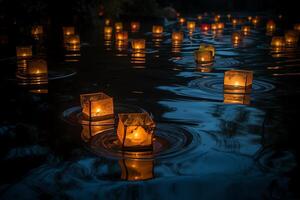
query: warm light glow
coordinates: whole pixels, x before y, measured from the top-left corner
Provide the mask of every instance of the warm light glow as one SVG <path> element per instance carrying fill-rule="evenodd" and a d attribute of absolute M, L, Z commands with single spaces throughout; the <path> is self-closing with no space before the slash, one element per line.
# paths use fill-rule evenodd
<path fill-rule="evenodd" d="M 196 24 L 194 21 L 188 21 L 187 24 L 187 29 L 191 32 L 193 32 L 195 30 Z"/>
<path fill-rule="evenodd" d="M 140 23 L 138 22 L 131 22 L 131 32 L 138 32 L 140 28 Z"/>
<path fill-rule="evenodd" d="M 211 24 L 211 29 L 214 30 L 220 30 L 224 28 L 224 23 L 218 22 L 219 23 L 215 23 Z"/>
<path fill-rule="evenodd" d="M 155 125 L 148 113 L 126 113 L 124 114 L 119 114 L 119 121 L 117 131 L 118 138 L 120 143 L 123 148 L 144 149 L 152 149 L 153 142 L 153 138 Z"/>
<path fill-rule="evenodd" d="M 196 63 L 201 64 L 201 63 L 206 64 L 204 63 L 209 63 L 213 62 L 213 58 L 212 51 L 204 50 L 196 50 L 194 53 Z"/>
<path fill-rule="evenodd" d="M 43 34 L 43 26 L 39 25 L 35 26 L 33 26 L 31 32 L 32 36 L 37 37 L 38 37 L 38 36 Z"/>
<path fill-rule="evenodd" d="M 241 31 L 242 31 L 244 35 L 248 35 L 251 29 L 250 26 L 242 26 Z"/>
<path fill-rule="evenodd" d="M 215 47 L 213 45 L 201 43 L 198 50 L 201 51 L 211 51 L 213 58 L 215 55 Z"/>
<path fill-rule="evenodd" d="M 250 21 L 252 21 L 253 17 L 252 16 L 248 16 L 247 19 Z"/>
<path fill-rule="evenodd" d="M 105 26 L 104 29 L 104 34 L 107 35 L 112 35 L 113 30 L 111 26 Z"/>
<path fill-rule="evenodd" d="M 63 27 L 63 35 L 66 36 L 74 35 L 75 33 L 75 28 L 71 26 L 69 27 Z"/>
<path fill-rule="evenodd" d="M 299 31 L 300 31 L 300 23 L 296 24 L 294 24 L 294 30 Z"/>
<path fill-rule="evenodd" d="M 108 118 L 112 117 L 114 113 L 113 108 L 113 98 L 112 98 L 105 94 L 101 92 L 98 93 L 82 94 L 80 96 L 82 111 L 83 116 L 90 119 L 101 119 Z"/>
<path fill-rule="evenodd" d="M 119 164 L 121 168 L 121 179 L 131 181 L 145 180 L 153 178 L 153 169 L 154 167 L 153 160 L 133 159 L 124 159 L 119 161 Z"/>
<path fill-rule="evenodd" d="M 290 30 L 286 32 L 284 38 L 285 36 L 285 41 L 288 46 L 296 46 L 298 43 L 299 38 L 299 34 L 298 32 L 293 30 Z"/>
<path fill-rule="evenodd" d="M 224 103 L 227 104 L 238 104 L 249 105 L 250 103 L 250 95 L 248 94 L 234 94 L 224 93 Z"/>
<path fill-rule="evenodd" d="M 179 18 L 179 21 L 182 25 L 185 21 L 185 18 Z"/>
<path fill-rule="evenodd" d="M 152 27 L 152 31 L 153 35 L 159 35 L 163 33 L 163 26 L 157 25 L 153 25 Z"/>
<path fill-rule="evenodd" d="M 202 15 L 198 15 L 197 18 L 198 20 L 202 20 L 203 18 L 203 16 Z"/>
<path fill-rule="evenodd" d="M 32 46 L 19 46 L 17 47 L 16 48 L 16 55 L 18 59 L 24 59 L 32 57 Z"/>
<path fill-rule="evenodd" d="M 273 38 L 272 36 L 271 45 L 273 47 L 284 47 L 285 45 L 285 38 L 280 36 L 274 36 Z"/>
<path fill-rule="evenodd" d="M 174 32 L 176 31 L 172 32 L 172 41 L 175 42 L 182 42 L 183 40 L 183 33 L 181 32 Z"/>
<path fill-rule="evenodd" d="M 230 71 L 226 71 L 224 75 L 224 90 L 225 92 L 234 93 L 243 93 L 248 92 L 249 88 L 250 90 L 252 86 L 253 77 L 253 73 L 252 71 L 240 70 L 228 70 Z"/>
<path fill-rule="evenodd" d="M 252 21 L 251 19 L 253 25 L 257 25 L 259 21 L 259 18 L 257 17 L 253 18 L 252 17 Z"/>
<path fill-rule="evenodd" d="M 111 20 L 109 19 L 105 19 L 105 25 L 108 26 L 111 24 Z"/>
<path fill-rule="evenodd" d="M 241 34 L 238 32 L 233 32 L 232 35 L 232 42 L 236 44 L 237 43 L 241 42 L 242 38 Z"/>
<path fill-rule="evenodd" d="M 115 25 L 115 31 L 118 32 L 122 31 L 123 30 L 123 26 L 122 22 L 116 22 Z"/>
<path fill-rule="evenodd" d="M 208 31 L 210 29 L 210 25 L 208 24 L 202 24 L 201 26 L 201 30 L 204 31 Z"/>
<path fill-rule="evenodd" d="M 232 19 L 232 25 L 234 25 L 234 26 L 238 24 L 238 19 Z"/>
<path fill-rule="evenodd" d="M 131 46 L 133 50 L 144 50 L 146 47 L 146 43 L 145 39 L 133 39 L 131 42 Z"/>
<path fill-rule="evenodd" d="M 43 75 L 47 75 L 48 72 L 47 63 L 44 59 L 34 59 L 30 61 L 29 61 L 27 70 L 27 74 L 30 75 L 36 76 Z"/>
<path fill-rule="evenodd" d="M 269 20 L 266 25 L 266 28 L 268 32 L 272 32 L 275 31 L 276 27 L 276 25 L 274 21 L 273 20 Z"/>
<path fill-rule="evenodd" d="M 117 32 L 116 31 L 115 36 L 116 41 L 127 41 L 128 39 L 128 35 L 127 31 L 119 31 L 121 32 Z"/>

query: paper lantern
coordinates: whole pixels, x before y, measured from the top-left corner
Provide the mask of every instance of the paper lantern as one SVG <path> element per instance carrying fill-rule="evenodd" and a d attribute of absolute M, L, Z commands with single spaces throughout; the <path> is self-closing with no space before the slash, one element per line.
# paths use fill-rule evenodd
<path fill-rule="evenodd" d="M 140 149 L 152 149 L 153 147 L 153 141 L 155 125 L 152 119 L 149 115 L 148 113 L 127 113 L 123 114 L 119 114 L 119 120 L 117 130 L 117 135 L 122 148 L 133 149 L 137 150 Z"/>
<path fill-rule="evenodd" d="M 249 34 L 251 29 L 250 26 L 242 26 L 241 31 L 242 31 L 244 35 L 248 35 Z"/>
<path fill-rule="evenodd" d="M 202 24 L 201 26 L 201 30 L 204 31 L 208 31 L 210 29 L 210 25 L 208 24 Z"/>
<path fill-rule="evenodd" d="M 128 39 L 128 35 L 127 31 L 119 31 L 121 32 L 117 32 L 116 31 L 115 36 L 116 41 L 127 41 Z"/>
<path fill-rule="evenodd" d="M 269 20 L 266 25 L 266 29 L 268 32 L 272 32 L 275 31 L 276 27 L 276 23 L 272 20 Z"/>
<path fill-rule="evenodd" d="M 212 53 L 213 58 L 215 55 L 215 47 L 213 45 L 201 43 L 198 50 L 201 51 L 211 51 Z"/>
<path fill-rule="evenodd" d="M 105 19 L 105 25 L 108 26 L 111 24 L 111 20 L 109 19 Z"/>
<path fill-rule="evenodd" d="M 249 105 L 250 103 L 250 95 L 248 94 L 236 94 L 224 93 L 224 103 L 227 104 L 238 104 Z"/>
<path fill-rule="evenodd" d="M 32 76 L 36 76 L 47 75 L 48 71 L 47 62 L 43 59 L 34 59 L 30 61 L 29 61 L 27 70 L 27 74 Z"/>
<path fill-rule="evenodd" d="M 203 16 L 202 15 L 198 15 L 197 18 L 198 20 L 202 20 L 203 18 Z"/>
<path fill-rule="evenodd" d="M 115 24 L 115 28 L 116 32 L 122 31 L 123 30 L 123 26 L 122 22 L 116 22 Z"/>
<path fill-rule="evenodd" d="M 157 25 L 153 25 L 152 28 L 152 32 L 154 36 L 157 36 L 162 34 L 163 32 L 163 26 Z"/>
<path fill-rule="evenodd" d="M 114 113 L 113 104 L 113 98 L 112 98 L 105 94 L 101 92 L 98 93 L 82 94 L 80 96 L 81 105 L 82 109 L 82 113 L 84 117 L 89 119 L 92 120 L 98 120 L 105 119 L 113 117 Z"/>
<path fill-rule="evenodd" d="M 130 24 L 131 28 L 131 32 L 138 32 L 140 28 L 140 23 L 138 22 L 131 22 L 131 26 Z"/>
<path fill-rule="evenodd" d="M 252 71 L 242 70 L 228 70 L 230 71 L 226 71 L 224 75 L 224 92 L 231 93 L 247 93 L 251 90 L 252 86 L 253 77 L 253 73 Z"/>
<path fill-rule="evenodd" d="M 231 21 L 233 26 L 236 26 L 238 23 L 239 22 L 238 19 L 232 19 L 232 21 Z"/>
<path fill-rule="evenodd" d="M 178 42 L 179 43 L 180 41 L 180 44 L 183 40 L 183 33 L 179 31 L 180 32 L 177 32 L 173 31 L 172 34 L 172 42 Z"/>
<path fill-rule="evenodd" d="M 16 48 L 16 55 L 18 59 L 24 59 L 32 57 L 32 46 L 19 46 L 17 47 Z"/>
<path fill-rule="evenodd" d="M 66 36 L 74 35 L 75 33 L 75 28 L 73 26 L 69 26 L 67 27 L 63 27 L 63 35 Z"/>
<path fill-rule="evenodd" d="M 196 23 L 193 21 L 188 21 L 187 24 L 187 29 L 191 32 L 195 31 Z"/>
<path fill-rule="evenodd" d="M 280 36 L 274 36 L 273 38 L 272 36 L 271 45 L 273 47 L 284 47 L 285 45 L 285 38 Z"/>
<path fill-rule="evenodd" d="M 146 47 L 146 43 L 145 39 L 133 39 L 131 42 L 131 46 L 133 50 L 137 51 L 144 50 Z"/>
<path fill-rule="evenodd" d="M 111 26 L 105 26 L 104 29 L 104 34 L 107 35 L 112 35 L 113 30 Z"/>
<path fill-rule="evenodd" d="M 43 34 L 43 26 L 39 25 L 35 26 L 33 26 L 31 32 L 31 33 L 33 37 L 37 37 Z"/>
<path fill-rule="evenodd" d="M 179 18 L 179 23 L 183 24 L 184 22 L 185 24 L 185 18 Z"/>
<path fill-rule="evenodd" d="M 79 46 L 80 44 L 80 36 L 78 35 L 69 35 L 71 36 L 67 36 L 66 39 L 66 44 L 68 45 L 72 45 Z"/>
<path fill-rule="evenodd" d="M 155 176 L 153 174 L 154 168 L 154 164 L 153 160 L 133 159 L 123 159 L 119 161 L 119 164 L 121 168 L 121 179 L 129 181 L 138 181 L 151 179 Z"/>
<path fill-rule="evenodd" d="M 249 22 L 250 21 L 251 22 L 253 18 L 252 16 L 248 16 L 247 18 Z"/>
<path fill-rule="evenodd" d="M 290 30 L 286 32 L 284 38 L 285 36 L 285 43 L 289 46 L 296 46 L 298 42 L 299 37 L 299 33 L 298 32 L 293 30 Z"/>
<path fill-rule="evenodd" d="M 242 40 L 242 35 L 238 32 L 233 32 L 232 35 L 232 42 L 235 44 L 240 43 Z"/>
<path fill-rule="evenodd" d="M 211 63 L 213 62 L 213 58 L 212 51 L 204 50 L 196 50 L 194 53 L 196 63 L 201 64 L 206 64 Z"/>
<path fill-rule="evenodd" d="M 257 17 L 254 18 L 253 17 L 251 21 L 253 25 L 257 25 L 259 22 L 259 18 Z"/>

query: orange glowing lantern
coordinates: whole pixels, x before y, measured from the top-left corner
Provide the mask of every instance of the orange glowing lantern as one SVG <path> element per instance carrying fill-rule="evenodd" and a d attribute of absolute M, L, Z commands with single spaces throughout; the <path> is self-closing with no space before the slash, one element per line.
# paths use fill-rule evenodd
<path fill-rule="evenodd" d="M 202 20 L 203 18 L 203 16 L 202 15 L 198 15 L 197 18 L 198 20 Z"/>
<path fill-rule="evenodd" d="M 32 28 L 31 32 L 32 36 L 37 37 L 43 34 L 43 26 L 40 25 L 36 26 L 32 27 Z"/>
<path fill-rule="evenodd" d="M 232 19 L 232 21 L 231 21 L 233 26 L 236 26 L 238 24 L 239 20 L 237 19 Z"/>
<path fill-rule="evenodd" d="M 251 22 L 253 18 L 252 16 L 248 16 L 247 18 L 249 22 L 250 21 Z"/>
<path fill-rule="evenodd" d="M 210 29 L 210 25 L 208 24 L 202 24 L 201 26 L 201 30 L 204 31 L 208 31 Z"/>
<path fill-rule="evenodd" d="M 82 94 L 80 96 L 82 111 L 83 116 L 91 120 L 95 120 L 94 119 L 98 120 L 110 118 L 114 115 L 113 104 L 113 98 L 112 98 L 105 94 L 101 92 L 98 93 Z"/>
<path fill-rule="evenodd" d="M 131 22 L 131 32 L 138 32 L 140 28 L 140 23 L 138 22 Z"/>
<path fill-rule="evenodd" d="M 216 15 L 214 18 L 215 23 L 216 22 L 219 22 L 221 17 L 221 15 Z"/>
<path fill-rule="evenodd" d="M 145 39 L 133 39 L 131 42 L 131 46 L 134 51 L 140 51 L 145 49 L 146 47 L 146 43 Z"/>
<path fill-rule="evenodd" d="M 230 20 L 232 16 L 231 14 L 227 14 L 227 18 Z"/>
<path fill-rule="evenodd" d="M 16 47 L 16 55 L 18 59 L 24 59 L 32 57 L 32 46 L 18 46 L 20 47 Z"/>
<path fill-rule="evenodd" d="M 298 32 L 293 30 L 290 30 L 286 32 L 284 38 L 285 36 L 285 41 L 288 46 L 296 46 L 298 42 L 299 38 L 299 34 Z"/>
<path fill-rule="evenodd" d="M 163 26 L 157 25 L 153 25 L 152 30 L 153 35 L 161 35 L 163 32 Z"/>
<path fill-rule="evenodd" d="M 248 35 L 251 29 L 250 26 L 242 26 L 241 31 L 242 31 L 244 35 Z"/>
<path fill-rule="evenodd" d="M 148 113 L 126 113 L 124 114 L 119 114 L 119 119 L 117 131 L 117 135 L 120 143 L 122 146 L 122 148 L 143 149 L 152 149 L 153 147 L 153 140 L 154 134 L 155 124 L 152 119 L 149 115 Z"/>
<path fill-rule="evenodd" d="M 183 40 L 183 33 L 179 31 L 180 32 L 174 32 L 176 31 L 172 32 L 172 41 L 176 43 L 182 42 Z"/>
<path fill-rule="evenodd" d="M 71 26 L 69 27 L 63 27 L 63 35 L 66 36 L 74 35 L 75 33 L 75 28 Z"/>
<path fill-rule="evenodd" d="M 242 35 L 238 32 L 234 32 L 233 34 L 232 32 L 232 42 L 235 44 L 240 43 L 242 39 Z"/>
<path fill-rule="evenodd" d="M 27 70 L 27 74 L 29 75 L 36 76 L 47 75 L 48 71 L 47 62 L 43 59 L 34 59 L 30 61 L 29 61 Z"/>
<path fill-rule="evenodd" d="M 212 51 L 206 50 L 196 50 L 194 53 L 196 63 L 199 64 L 205 64 L 212 63 L 213 61 L 213 56 Z"/>
<path fill-rule="evenodd" d="M 67 37 L 66 36 L 66 41 L 65 41 L 67 45 L 74 46 L 79 46 L 80 44 L 80 39 L 79 35 L 71 35 Z"/>
<path fill-rule="evenodd" d="M 253 77 L 253 73 L 252 71 L 242 70 L 228 70 L 230 71 L 226 71 L 224 75 L 224 92 L 233 93 L 247 93 L 251 90 L 252 86 Z"/>
<path fill-rule="evenodd" d="M 104 34 L 107 35 L 112 35 L 113 30 L 111 26 L 105 26 L 104 29 Z"/>
<path fill-rule="evenodd" d="M 108 26 L 111 24 L 111 20 L 109 19 L 105 19 L 105 25 Z"/>
<path fill-rule="evenodd" d="M 211 51 L 213 58 L 215 55 L 215 47 L 213 45 L 207 44 L 202 43 L 202 45 L 201 43 L 198 50 L 201 51 Z"/>
<path fill-rule="evenodd" d="M 271 45 L 272 47 L 276 47 L 277 48 L 286 46 L 285 45 L 285 38 L 280 36 L 274 36 L 273 38 L 272 36 Z"/>
<path fill-rule="evenodd" d="M 122 22 L 116 22 L 115 24 L 115 28 L 116 32 L 119 32 L 123 30 L 123 26 Z"/>
<path fill-rule="evenodd" d="M 211 29 L 214 30 L 220 30 L 224 28 L 224 23 L 218 22 L 219 23 L 215 23 L 211 24 Z"/>
<path fill-rule="evenodd" d="M 294 30 L 299 31 L 300 31 L 300 23 L 296 24 L 294 24 Z"/>
<path fill-rule="evenodd" d="M 259 18 L 257 17 L 254 18 L 253 17 L 251 21 L 253 25 L 257 25 L 259 22 Z"/>
<path fill-rule="evenodd" d="M 115 37 L 116 41 L 127 41 L 128 39 L 128 35 L 127 31 L 120 31 L 122 32 L 117 32 L 115 33 Z"/>
<path fill-rule="evenodd" d="M 131 181 L 146 180 L 151 179 L 154 177 L 153 172 L 154 164 L 153 160 L 133 159 L 124 159 L 119 161 L 119 164 L 121 168 L 121 179 Z"/>
<path fill-rule="evenodd" d="M 269 20 L 266 25 L 266 28 L 268 32 L 272 32 L 275 31 L 276 27 L 276 23 L 272 20 Z"/>
<path fill-rule="evenodd" d="M 181 18 L 183 17 L 179 18 L 179 23 L 183 24 L 184 22 L 185 24 L 185 18 Z"/>
<path fill-rule="evenodd" d="M 191 32 L 193 32 L 195 30 L 196 24 L 194 21 L 188 21 L 187 24 L 187 29 Z"/>
<path fill-rule="evenodd" d="M 224 93 L 224 103 L 227 104 L 238 104 L 249 105 L 250 103 L 250 95 L 248 94 L 234 94 Z"/>

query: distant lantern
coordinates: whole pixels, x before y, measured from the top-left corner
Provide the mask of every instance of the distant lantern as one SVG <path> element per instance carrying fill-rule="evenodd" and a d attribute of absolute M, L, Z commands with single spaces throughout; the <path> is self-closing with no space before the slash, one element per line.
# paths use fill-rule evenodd
<path fill-rule="evenodd" d="M 221 15 L 216 15 L 214 18 L 215 23 L 216 22 L 219 22 L 221 17 Z"/>
<path fill-rule="evenodd" d="M 91 120 L 97 120 L 109 118 L 113 117 L 114 113 L 113 104 L 113 98 L 101 92 L 97 93 L 82 94 L 80 95 L 80 99 L 81 103 L 82 111 L 83 116 Z"/>
<path fill-rule="evenodd" d="M 289 46 L 296 46 L 298 42 L 299 38 L 299 34 L 298 32 L 293 30 L 290 30 L 286 32 L 284 38 L 285 36 L 285 43 Z"/>
<path fill-rule="evenodd" d="M 105 26 L 104 29 L 104 34 L 107 35 L 112 35 L 113 30 L 111 26 Z"/>
<path fill-rule="evenodd" d="M 117 135 L 122 148 L 134 149 L 138 150 L 139 149 L 152 149 L 153 147 L 153 143 L 155 124 L 151 117 L 150 117 L 148 113 L 127 113 L 123 114 L 119 114 L 119 120 L 117 130 Z"/>
<path fill-rule="evenodd" d="M 35 26 L 33 26 L 31 32 L 31 33 L 33 37 L 37 37 L 43 34 L 43 26 L 39 25 Z"/>
<path fill-rule="evenodd" d="M 191 32 L 195 31 L 196 23 L 197 22 L 192 21 L 188 21 L 187 24 L 187 29 Z"/>
<path fill-rule="evenodd" d="M 238 32 L 233 32 L 232 35 L 232 42 L 235 44 L 240 43 L 242 40 L 242 35 Z"/>
<path fill-rule="evenodd" d="M 251 22 L 253 18 L 252 16 L 248 16 L 247 18 L 249 22 L 250 21 Z"/>
<path fill-rule="evenodd" d="M 233 20 L 231 21 L 233 26 L 236 26 L 238 24 L 239 20 L 234 18 L 235 19 L 231 19 Z"/>
<path fill-rule="evenodd" d="M 163 26 L 157 25 L 153 25 L 152 27 L 152 31 L 153 35 L 161 35 L 163 32 Z"/>
<path fill-rule="evenodd" d="M 27 70 L 27 74 L 32 76 L 36 76 L 47 75 L 48 71 L 47 62 L 43 59 L 34 59 L 30 61 L 29 61 Z"/>
<path fill-rule="evenodd" d="M 299 31 L 300 31 L 300 23 L 296 23 L 298 24 L 294 24 L 294 30 Z"/>
<path fill-rule="evenodd" d="M 63 27 L 63 35 L 66 36 L 74 35 L 75 33 L 75 28 L 73 26 L 69 26 L 67 27 Z"/>
<path fill-rule="evenodd" d="M 230 20 L 232 16 L 231 14 L 227 14 L 227 18 Z"/>
<path fill-rule="evenodd" d="M 111 20 L 109 19 L 105 19 L 105 25 L 108 26 L 111 24 Z"/>
<path fill-rule="evenodd" d="M 180 30 L 179 32 L 172 32 L 172 41 L 178 43 L 183 41 L 183 34 Z"/>
<path fill-rule="evenodd" d="M 244 35 L 248 35 L 251 29 L 250 26 L 242 26 L 241 30 Z"/>
<path fill-rule="evenodd" d="M 196 63 L 199 64 L 205 64 L 212 63 L 213 61 L 213 56 L 211 51 L 207 50 L 196 50 L 194 53 Z"/>
<path fill-rule="evenodd" d="M 266 25 L 266 28 L 268 32 L 272 32 L 275 31 L 276 27 L 276 23 L 272 20 L 269 20 Z"/>
<path fill-rule="evenodd" d="M 210 29 L 210 25 L 208 24 L 202 24 L 201 26 L 201 30 L 204 31 L 208 31 Z"/>
<path fill-rule="evenodd" d="M 16 48 L 16 55 L 18 59 L 24 59 L 32 57 L 32 46 L 19 46 L 17 47 Z"/>
<path fill-rule="evenodd" d="M 228 93 L 224 93 L 224 103 L 227 104 L 238 104 L 249 105 L 250 103 L 250 95 L 248 94 L 236 94 Z"/>
<path fill-rule="evenodd" d="M 179 23 L 181 23 L 181 24 L 185 23 L 185 18 L 181 17 L 180 19 L 179 17 Z"/>
<path fill-rule="evenodd" d="M 145 50 L 146 46 L 146 40 L 144 39 L 133 39 L 131 42 L 131 46 L 134 51 L 136 51 Z"/>
<path fill-rule="evenodd" d="M 138 32 L 140 29 L 140 23 L 138 22 L 131 22 L 131 32 Z"/>
<path fill-rule="evenodd" d="M 71 35 L 67 37 L 66 38 L 66 43 L 67 45 L 78 46 L 80 45 L 80 36 L 78 35 Z"/>
<path fill-rule="evenodd" d="M 253 17 L 251 21 L 253 25 L 257 25 L 259 22 L 259 18 L 257 17 L 254 18 Z"/>
<path fill-rule="evenodd" d="M 128 40 L 128 35 L 127 31 L 119 31 L 121 32 L 117 32 L 116 31 L 115 36 L 116 41 L 124 41 Z"/>
<path fill-rule="evenodd" d="M 201 43 L 198 50 L 201 51 L 211 51 L 212 53 L 213 58 L 215 55 L 215 47 L 213 45 Z"/>
<path fill-rule="evenodd" d="M 151 179 L 154 177 L 153 172 L 154 165 L 154 161 L 150 159 L 146 160 L 147 159 L 123 159 L 119 161 L 119 164 L 121 168 L 121 179 L 129 181 L 138 181 Z"/>
<path fill-rule="evenodd" d="M 224 23 L 218 22 L 219 23 L 215 23 L 211 24 L 211 29 L 214 30 L 222 30 L 224 27 Z"/>
<path fill-rule="evenodd" d="M 252 86 L 253 77 L 253 73 L 252 71 L 242 70 L 228 70 L 230 71 L 226 71 L 224 75 L 224 92 L 231 93 L 247 93 L 251 90 Z"/>
<path fill-rule="evenodd" d="M 203 18 L 203 16 L 202 15 L 198 15 L 197 18 L 198 20 L 202 20 Z"/>
<path fill-rule="evenodd" d="M 271 45 L 273 47 L 278 47 L 276 48 L 280 47 L 284 47 L 285 45 L 285 38 L 280 36 L 274 36 L 273 38 L 272 36 Z"/>
<path fill-rule="evenodd" d="M 224 29 L 225 25 L 223 24 L 225 23 L 219 22 L 217 24 L 217 29 L 219 30 Z"/>
<path fill-rule="evenodd" d="M 122 22 L 116 22 L 115 24 L 115 28 L 116 32 L 119 32 L 123 30 L 123 26 Z"/>

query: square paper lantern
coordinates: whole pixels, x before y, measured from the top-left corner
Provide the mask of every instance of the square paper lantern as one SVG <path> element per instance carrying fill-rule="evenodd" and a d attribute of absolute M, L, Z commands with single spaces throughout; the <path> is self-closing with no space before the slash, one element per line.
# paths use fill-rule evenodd
<path fill-rule="evenodd" d="M 257 25 L 259 22 L 259 18 L 257 17 L 254 18 L 253 17 L 251 21 L 253 25 Z"/>
<path fill-rule="evenodd" d="M 131 181 L 136 181 L 152 179 L 154 177 L 153 173 L 154 169 L 154 161 L 149 159 L 150 160 L 142 159 L 124 159 L 119 161 L 119 164 L 121 168 L 121 179 Z"/>
<path fill-rule="evenodd" d="M 103 119 L 110 118 L 114 115 L 113 102 L 113 98 L 101 92 L 98 93 L 82 94 L 80 96 L 82 111 L 83 116 L 90 119 L 91 120 L 99 120 Z"/>
<path fill-rule="evenodd" d="M 250 103 L 250 95 L 248 94 L 236 94 L 224 93 L 224 103 L 227 104 L 238 104 L 249 105 Z"/>
<path fill-rule="evenodd" d="M 152 30 L 153 35 L 161 35 L 163 32 L 163 26 L 157 25 L 153 25 Z"/>
<path fill-rule="evenodd" d="M 268 32 L 272 32 L 275 31 L 276 27 L 276 23 L 272 20 L 269 20 L 266 25 L 266 28 Z"/>
<path fill-rule="evenodd" d="M 208 31 L 210 29 L 210 25 L 208 24 L 201 24 L 201 30 L 204 31 Z"/>
<path fill-rule="evenodd" d="M 299 33 L 298 32 L 293 30 L 290 30 L 286 32 L 284 38 L 285 36 L 285 41 L 288 46 L 296 46 L 298 42 L 299 37 Z"/>
<path fill-rule="evenodd" d="M 127 41 L 128 39 L 128 35 L 127 31 L 119 31 L 121 32 L 117 32 L 116 31 L 115 36 L 116 41 Z"/>
<path fill-rule="evenodd" d="M 179 23 L 183 24 L 184 22 L 185 24 L 185 18 L 181 18 L 183 17 L 179 18 Z"/>
<path fill-rule="evenodd" d="M 138 22 L 131 22 L 131 32 L 138 32 L 140 28 L 140 23 Z"/>
<path fill-rule="evenodd" d="M 187 29 L 191 32 L 193 32 L 195 30 L 196 24 L 194 21 L 188 21 L 187 24 Z"/>
<path fill-rule="evenodd" d="M 44 34 L 43 33 L 43 26 L 39 25 L 35 26 L 33 26 L 31 32 L 32 36 L 36 37 L 36 36 Z"/>
<path fill-rule="evenodd" d="M 194 52 L 195 59 L 196 63 L 201 64 L 212 63 L 213 61 L 213 56 L 212 51 L 206 50 L 198 50 Z"/>
<path fill-rule="evenodd" d="M 137 51 L 144 50 L 146 46 L 146 42 L 145 39 L 133 39 L 131 42 L 131 46 L 133 50 Z"/>
<path fill-rule="evenodd" d="M 205 51 L 203 50 L 207 51 L 211 51 L 212 53 L 213 58 L 215 55 L 215 47 L 213 45 L 207 44 L 202 43 L 202 45 L 201 43 L 198 50 L 201 51 Z"/>
<path fill-rule="evenodd" d="M 239 20 L 237 19 L 232 19 L 232 21 L 231 21 L 233 26 L 236 26 L 238 24 Z"/>
<path fill-rule="evenodd" d="M 111 26 L 105 26 L 104 29 L 104 34 L 107 35 L 112 35 L 113 30 Z"/>
<path fill-rule="evenodd" d="M 30 61 L 29 61 L 27 70 L 27 74 L 32 76 L 36 76 L 47 75 L 48 72 L 47 63 L 44 59 L 34 59 Z"/>
<path fill-rule="evenodd" d="M 285 45 L 285 38 L 280 36 L 274 36 L 273 38 L 272 36 L 271 45 L 273 47 L 284 47 Z"/>
<path fill-rule="evenodd" d="M 63 27 L 63 35 L 66 36 L 74 35 L 75 33 L 75 28 L 72 26 L 68 26 L 70 27 Z"/>
<path fill-rule="evenodd" d="M 122 148 L 135 149 L 152 149 L 153 147 L 153 141 L 155 125 L 152 119 L 149 115 L 148 113 L 127 113 L 123 114 L 119 114 L 119 119 L 117 131 L 117 135 L 120 143 L 122 146 Z"/>
<path fill-rule="evenodd" d="M 242 31 L 244 35 L 248 35 L 251 29 L 250 26 L 242 26 L 241 31 Z"/>
<path fill-rule="evenodd" d="M 183 40 L 183 33 L 179 31 L 180 32 L 174 32 L 176 31 L 172 32 L 172 41 L 175 42 L 182 42 Z"/>
<path fill-rule="evenodd" d="M 232 33 L 232 42 L 235 44 L 241 42 L 242 38 L 242 36 L 239 32 L 236 32 Z"/>
<path fill-rule="evenodd" d="M 211 26 L 212 31 L 213 30 L 217 30 L 218 28 L 217 23 L 212 23 Z"/>
<path fill-rule="evenodd" d="M 18 59 L 24 59 L 32 57 L 32 46 L 19 46 L 17 47 L 16 48 L 16 55 Z"/>
<path fill-rule="evenodd" d="M 115 24 L 115 28 L 116 32 L 122 31 L 123 30 L 123 26 L 122 22 L 116 22 Z"/>
<path fill-rule="evenodd" d="M 253 77 L 253 73 L 252 71 L 242 70 L 228 70 L 230 71 L 226 71 L 224 75 L 224 90 L 225 92 L 234 93 L 247 93 L 251 90 L 252 86 Z"/>

